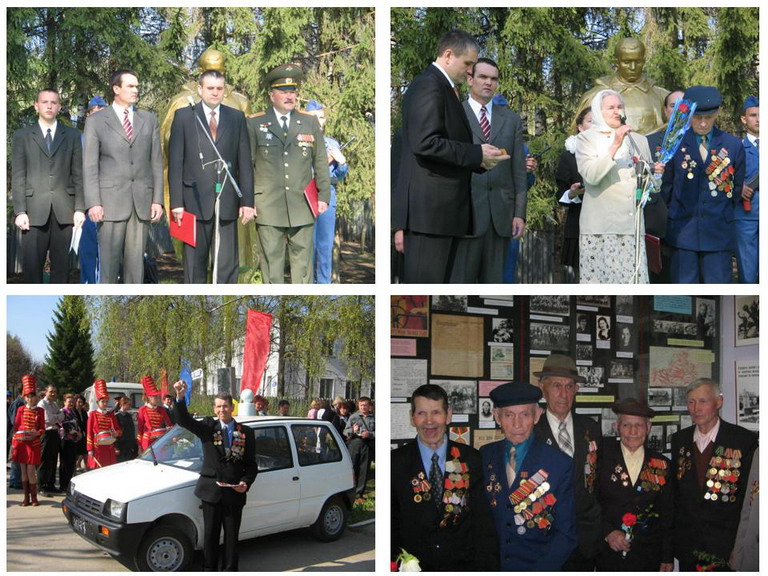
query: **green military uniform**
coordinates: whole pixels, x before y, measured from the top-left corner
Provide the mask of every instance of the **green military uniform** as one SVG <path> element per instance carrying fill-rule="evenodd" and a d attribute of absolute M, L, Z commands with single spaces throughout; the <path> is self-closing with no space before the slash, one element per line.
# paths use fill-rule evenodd
<path fill-rule="evenodd" d="M 289 115 L 287 133 L 283 129 L 274 107 L 248 118 L 248 129 L 254 168 L 256 220 L 260 251 L 263 283 L 283 283 L 286 245 L 288 241 L 292 283 L 308 283 L 312 282 L 311 263 L 315 219 L 303 192 L 313 177 L 316 181 L 319 200 L 327 204 L 330 200 L 330 179 L 323 133 L 316 117 L 293 110 Z M 287 65 L 275 69 L 267 75 L 268 85 L 274 90 L 296 90 L 301 71 L 295 66 Z"/>

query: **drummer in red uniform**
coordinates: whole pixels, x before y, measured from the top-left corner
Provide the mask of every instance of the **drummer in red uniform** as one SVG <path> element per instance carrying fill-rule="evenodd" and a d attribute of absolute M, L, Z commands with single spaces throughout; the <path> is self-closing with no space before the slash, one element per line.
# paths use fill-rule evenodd
<path fill-rule="evenodd" d="M 154 379 L 150 376 L 147 376 L 142 379 L 142 385 L 144 389 L 144 395 L 145 405 L 138 410 L 137 425 L 137 437 L 140 450 L 144 451 L 153 443 L 167 432 L 173 425 L 166 409 L 160 406 L 160 393 L 157 389 Z"/>
<path fill-rule="evenodd" d="M 12 450 L 11 457 L 13 461 L 19 463 L 21 471 L 24 496 L 21 506 L 38 506 L 36 467 L 41 464 L 41 438 L 45 432 L 44 409 L 37 407 L 36 380 L 34 376 L 29 374 L 22 376 L 23 387 L 22 391 L 26 404 L 17 410 L 12 441 Z"/>
<path fill-rule="evenodd" d="M 97 401 L 98 408 L 89 413 L 87 423 L 87 448 L 88 454 L 87 465 L 89 469 L 105 467 L 116 463 L 117 459 L 114 444 L 121 433 L 121 429 L 114 412 L 108 410 L 109 397 L 105 380 L 99 379 L 94 382 L 93 386 Z"/>

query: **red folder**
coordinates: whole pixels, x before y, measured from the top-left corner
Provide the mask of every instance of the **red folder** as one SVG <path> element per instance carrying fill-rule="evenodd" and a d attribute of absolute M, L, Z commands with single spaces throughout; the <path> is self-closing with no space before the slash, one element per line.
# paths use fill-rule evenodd
<path fill-rule="evenodd" d="M 196 247 L 196 217 L 194 213 L 184 211 L 181 221 L 178 225 L 173 219 L 170 223 L 170 235 L 174 238 L 176 238 L 193 247 Z"/>
<path fill-rule="evenodd" d="M 661 242 L 659 237 L 646 233 L 645 237 L 647 258 L 648 267 L 650 271 L 656 274 L 660 274 L 662 270 Z"/>
<path fill-rule="evenodd" d="M 314 218 L 317 218 L 318 214 L 318 194 L 319 194 L 315 179 L 313 178 L 306 187 L 304 191 L 304 194 Z"/>

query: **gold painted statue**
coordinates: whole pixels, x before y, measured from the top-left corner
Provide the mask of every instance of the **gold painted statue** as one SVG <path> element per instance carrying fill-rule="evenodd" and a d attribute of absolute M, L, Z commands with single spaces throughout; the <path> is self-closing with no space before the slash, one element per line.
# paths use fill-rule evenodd
<path fill-rule="evenodd" d="M 164 161 L 164 175 L 165 181 L 164 202 L 166 209 L 166 214 L 170 214 L 170 203 L 168 179 L 168 147 L 171 127 L 175 113 L 179 109 L 189 105 L 190 96 L 196 104 L 200 99 L 198 92 L 198 82 L 196 78 L 183 85 L 180 92 L 172 97 L 160 128 Z M 240 262 L 241 266 L 254 267 L 253 256 L 254 237 L 252 226 L 244 226 L 238 219 L 238 245 Z M 209 70 L 216 70 L 226 76 L 225 55 L 221 52 L 212 48 L 208 48 L 198 58 L 199 73 Z M 223 104 L 242 111 L 245 115 L 249 115 L 251 110 L 248 98 L 244 95 L 235 91 L 233 85 L 225 84 Z"/>
<path fill-rule="evenodd" d="M 665 123 L 663 112 L 663 99 L 669 91 L 657 85 L 643 74 L 645 59 L 645 45 L 637 38 L 624 38 L 615 46 L 614 54 L 615 74 L 597 79 L 593 88 L 583 95 L 576 110 L 580 111 L 589 106 L 596 93 L 609 88 L 620 93 L 625 103 L 627 122 L 636 132 L 646 135 L 656 130 Z"/>

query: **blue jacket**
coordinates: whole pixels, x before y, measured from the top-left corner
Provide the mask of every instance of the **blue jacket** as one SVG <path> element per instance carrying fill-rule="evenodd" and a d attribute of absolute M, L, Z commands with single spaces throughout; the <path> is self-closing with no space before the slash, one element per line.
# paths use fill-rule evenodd
<path fill-rule="evenodd" d="M 745 184 L 759 172 L 759 150 L 745 137 L 742 141 L 746 158 Z M 743 203 L 740 201 L 736 203 L 735 216 L 737 220 L 759 220 L 759 187 L 755 189 L 754 194 L 751 200 L 751 212 L 745 212 L 743 208 Z"/>
<path fill-rule="evenodd" d="M 706 170 L 711 161 L 711 153 L 706 163 L 702 161 L 693 129 L 688 130 L 677 152 L 667 165 L 663 176 L 661 193 L 668 206 L 668 224 L 665 240 L 671 247 L 694 251 L 724 251 L 735 249 L 734 205 L 740 198 L 745 172 L 745 158 L 744 147 L 739 139 L 715 127 L 709 147 L 717 155 L 724 149 L 734 170 L 728 182 L 733 197 L 728 198 L 725 190 L 716 190 L 716 197 L 712 195 Z"/>
<path fill-rule="evenodd" d="M 511 488 L 507 485 L 504 440 L 485 445 L 481 448 L 486 494 L 490 502 L 500 546 L 501 571 L 559 571 L 578 544 L 575 516 L 572 461 L 567 455 L 539 440 L 534 438 Z M 551 516 L 551 525 L 543 529 L 525 524 L 518 526 L 515 509 L 508 496 L 520 487 L 521 480 L 531 478 L 540 471 L 546 471 L 550 489 L 539 498 L 539 502 L 551 495 L 557 500 L 543 513 Z"/>
<path fill-rule="evenodd" d="M 336 184 L 345 178 L 349 169 L 349 164 L 340 165 L 335 159 L 329 166 L 331 182 L 331 193 L 329 205 L 330 208 L 335 208 L 337 204 L 336 193 Z M 332 148 L 340 149 L 340 145 L 337 140 L 327 136 L 324 136 L 327 151 Z"/>

